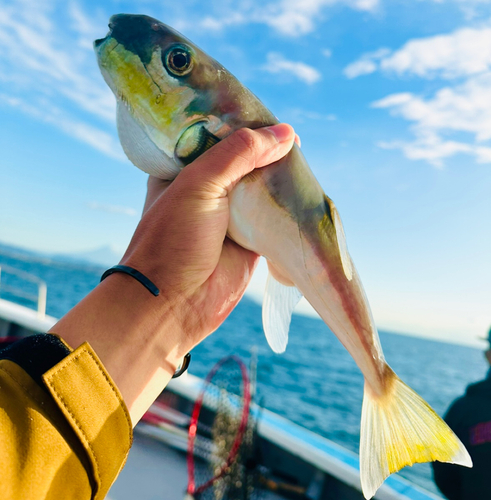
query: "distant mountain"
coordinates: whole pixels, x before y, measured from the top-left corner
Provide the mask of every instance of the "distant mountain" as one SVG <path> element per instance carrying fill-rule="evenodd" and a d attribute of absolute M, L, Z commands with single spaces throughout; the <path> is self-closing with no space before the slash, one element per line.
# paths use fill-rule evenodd
<path fill-rule="evenodd" d="M 40 252 L 31 250 L 24 248 L 18 247 L 0 242 L 0 255 L 3 255 L 23 260 L 48 261 L 52 260 L 51 256 L 45 253 Z"/>
<path fill-rule="evenodd" d="M 67 261 L 87 262 L 89 263 L 98 265 L 102 267 L 110 267 L 117 264 L 120 260 L 123 254 L 112 246 L 104 246 L 102 247 L 86 251 L 67 254 L 60 254 L 53 256 L 53 258 L 60 259 Z"/>
<path fill-rule="evenodd" d="M 63 263 L 73 265 L 73 264 L 86 266 L 88 265 L 107 268 L 117 264 L 121 258 L 124 252 L 118 251 L 114 246 L 105 246 L 90 250 L 65 254 L 53 254 L 31 250 L 6 244 L 0 242 L 0 254 L 24 260 L 33 260 L 46 263 L 51 262 Z"/>

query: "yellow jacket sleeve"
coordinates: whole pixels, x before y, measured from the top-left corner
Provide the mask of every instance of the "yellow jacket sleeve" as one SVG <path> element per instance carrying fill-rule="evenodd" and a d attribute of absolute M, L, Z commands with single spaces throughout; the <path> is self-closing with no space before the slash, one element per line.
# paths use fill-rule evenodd
<path fill-rule="evenodd" d="M 125 462 L 132 442 L 132 424 L 126 407 L 118 390 L 94 352 L 86 342 L 42 374 L 43 384 L 39 384 L 18 364 L 8 359 L 0 359 L 0 499 L 5 500 L 90 500 L 103 500 Z"/>

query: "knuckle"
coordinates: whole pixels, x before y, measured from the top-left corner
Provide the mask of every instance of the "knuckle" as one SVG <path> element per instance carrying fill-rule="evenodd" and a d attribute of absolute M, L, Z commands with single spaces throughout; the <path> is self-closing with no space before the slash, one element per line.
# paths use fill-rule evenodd
<path fill-rule="evenodd" d="M 260 144 L 257 135 L 251 129 L 247 128 L 241 128 L 234 133 L 231 137 L 232 146 L 237 154 L 239 154 L 242 156 L 250 157 L 254 156 Z"/>

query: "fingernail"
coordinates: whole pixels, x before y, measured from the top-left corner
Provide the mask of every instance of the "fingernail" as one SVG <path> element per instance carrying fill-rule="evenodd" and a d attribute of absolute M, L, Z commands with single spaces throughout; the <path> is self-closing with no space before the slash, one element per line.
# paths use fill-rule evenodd
<path fill-rule="evenodd" d="M 283 123 L 281 123 L 276 125 L 264 128 L 273 134 L 279 142 L 283 142 L 289 140 L 291 140 L 292 136 L 292 127 Z"/>
<path fill-rule="evenodd" d="M 299 148 L 300 146 L 301 148 L 301 140 L 299 136 L 297 135 L 299 134 L 295 134 L 295 141 Z"/>

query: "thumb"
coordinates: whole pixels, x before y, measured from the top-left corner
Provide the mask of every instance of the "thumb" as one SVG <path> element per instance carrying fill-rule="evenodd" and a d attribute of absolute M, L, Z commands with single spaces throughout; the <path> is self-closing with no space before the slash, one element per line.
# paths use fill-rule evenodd
<path fill-rule="evenodd" d="M 236 131 L 211 148 L 183 170 L 178 177 L 185 177 L 197 187 L 204 197 L 211 198 L 225 197 L 240 179 L 256 168 L 263 167 L 277 161 L 285 156 L 292 148 L 295 138 L 295 132 L 289 124 L 278 124 L 273 126 L 254 129 L 243 128 Z"/>

